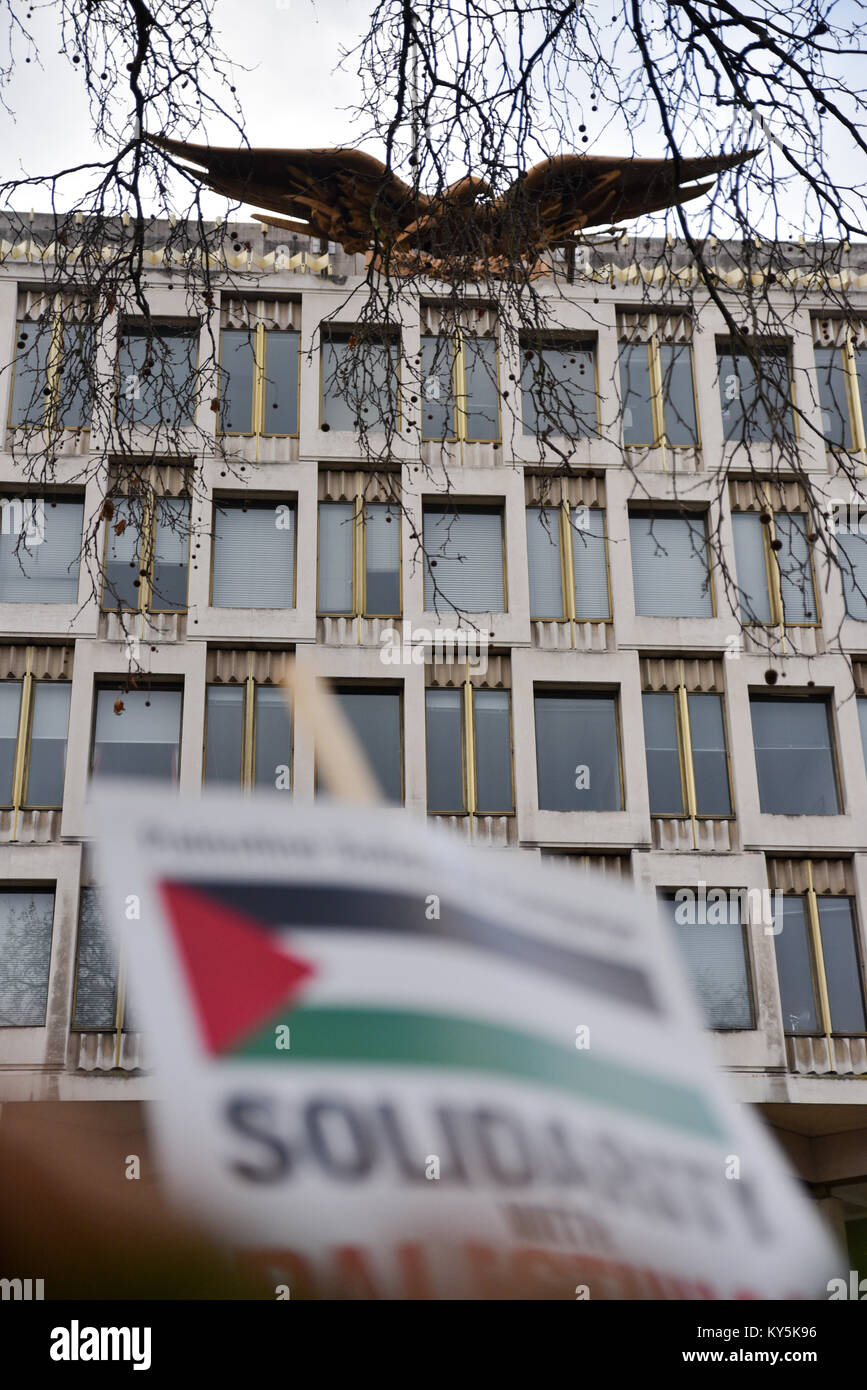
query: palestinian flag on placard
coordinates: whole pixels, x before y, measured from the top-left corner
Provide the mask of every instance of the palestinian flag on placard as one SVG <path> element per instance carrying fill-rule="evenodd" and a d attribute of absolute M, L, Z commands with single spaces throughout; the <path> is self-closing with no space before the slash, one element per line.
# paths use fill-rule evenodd
<path fill-rule="evenodd" d="M 501 1018 L 452 1011 L 454 972 L 475 972 L 480 990 L 485 990 L 492 956 L 504 958 L 518 969 L 525 989 L 555 977 L 653 1016 L 661 1009 L 644 969 L 631 963 L 588 954 L 499 924 L 484 915 L 442 904 L 438 916 L 428 916 L 424 896 L 355 884 L 161 881 L 159 889 L 205 1050 L 221 1060 L 429 1067 L 481 1074 L 548 1087 L 648 1115 L 679 1128 L 713 1130 L 715 1125 L 702 1098 L 688 1088 L 587 1053 L 578 1055 L 568 1031 L 558 1043 L 529 1023 L 518 1024 L 505 1006 Z M 388 943 L 422 937 L 437 947 L 422 965 L 415 955 L 413 1003 L 406 998 L 406 956 L 401 956 L 393 1002 L 380 989 L 395 969 Z M 360 986 L 335 933 L 367 936 L 380 964 L 373 995 Z M 284 1050 L 275 1040 L 284 1025 L 291 1029 L 291 1046 Z M 331 987 L 327 1001 L 314 987 L 326 977 Z"/>
<path fill-rule="evenodd" d="M 202 1042 L 213 1056 L 231 1051 L 279 1012 L 290 1009 L 315 971 L 312 964 L 285 946 L 271 924 L 256 913 L 257 885 L 241 885 L 244 894 L 239 903 L 238 885 L 208 885 L 162 881 L 160 891 L 198 1023 Z"/>

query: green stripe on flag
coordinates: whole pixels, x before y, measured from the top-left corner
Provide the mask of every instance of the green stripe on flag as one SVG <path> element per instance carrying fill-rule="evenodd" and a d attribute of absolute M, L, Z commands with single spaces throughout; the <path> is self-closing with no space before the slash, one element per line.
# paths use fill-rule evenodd
<path fill-rule="evenodd" d="M 530 1081 L 616 1109 L 643 1116 L 664 1125 L 717 1139 L 723 1134 L 705 1098 L 694 1088 L 573 1048 L 565 1048 L 541 1037 L 478 1020 L 448 1015 L 382 1009 L 324 1008 L 297 1009 L 271 1022 L 227 1056 L 227 1060 L 271 1060 L 283 1063 L 340 1063 L 350 1066 L 382 1065 L 445 1068 L 490 1074 L 518 1081 Z M 290 1049 L 279 1049 L 277 1029 L 283 1024 L 290 1029 Z"/>

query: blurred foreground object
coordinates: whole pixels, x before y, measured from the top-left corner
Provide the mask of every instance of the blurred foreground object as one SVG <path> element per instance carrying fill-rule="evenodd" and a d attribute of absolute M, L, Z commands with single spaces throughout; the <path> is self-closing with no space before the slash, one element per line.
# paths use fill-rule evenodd
<path fill-rule="evenodd" d="M 130 785 L 103 795 L 100 854 L 106 916 L 129 949 L 129 983 L 157 1060 L 157 1100 L 151 1109 L 161 1169 L 179 1208 L 250 1252 L 277 1286 L 366 1297 L 488 1297 L 525 1295 L 567 1298 L 800 1298 L 822 1292 L 836 1261 L 825 1227 L 752 1117 L 730 1100 L 714 1068 L 672 943 L 645 900 L 600 880 L 533 864 L 525 854 L 473 849 L 398 810 L 331 804 L 277 806 L 274 799 L 217 795 L 189 804 Z"/>

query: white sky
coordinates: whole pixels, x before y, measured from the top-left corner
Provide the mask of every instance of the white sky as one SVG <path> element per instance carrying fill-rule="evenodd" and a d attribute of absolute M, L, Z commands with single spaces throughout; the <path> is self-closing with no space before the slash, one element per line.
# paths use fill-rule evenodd
<path fill-rule="evenodd" d="M 351 43 L 365 31 L 370 10 L 365 0 L 219 0 L 215 16 L 222 47 L 238 66 L 235 79 L 250 144 L 287 147 L 342 144 L 351 134 L 348 114 L 342 110 L 361 96 L 357 78 L 336 71 L 342 44 Z M 40 39 L 41 69 L 34 61 L 25 66 L 21 47 L 18 72 L 7 97 L 15 118 L 0 110 L 0 178 L 30 175 L 76 165 L 93 157 L 90 120 L 81 79 L 66 57 L 60 55 L 56 25 L 50 11 L 31 20 Z M 221 131 L 215 123 L 207 132 L 211 143 L 239 143 L 227 127 Z M 73 184 L 62 206 L 74 201 Z"/>

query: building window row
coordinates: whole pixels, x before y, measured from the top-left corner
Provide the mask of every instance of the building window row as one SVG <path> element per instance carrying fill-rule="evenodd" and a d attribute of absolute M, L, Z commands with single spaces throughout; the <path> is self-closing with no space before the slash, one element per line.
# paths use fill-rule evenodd
<path fill-rule="evenodd" d="M 402 611 L 401 507 L 399 500 L 367 500 L 361 482 L 352 500 L 322 500 L 318 506 L 317 612 L 324 616 L 398 616 Z M 104 611 L 186 611 L 190 544 L 189 498 L 119 496 L 108 504 L 101 604 Z M 612 618 L 605 508 L 541 502 L 526 509 L 530 618 L 539 621 L 609 622 Z M 290 609 L 296 605 L 296 501 L 293 497 L 215 498 L 212 515 L 211 605 L 215 607 Z M 508 611 L 505 503 L 500 500 L 479 504 L 450 500 L 423 504 L 424 610 L 495 614 Z M 737 608 L 743 623 L 770 626 L 818 626 L 820 619 L 812 535 L 804 512 L 732 510 Z M 717 615 L 707 514 L 630 508 L 628 524 L 636 616 L 709 618 Z M 82 500 L 61 494 L 50 498 L 8 500 L 0 540 L 0 603 L 73 603 L 77 599 L 84 513 Z M 857 621 L 867 621 L 867 536 L 851 529 L 836 536 L 846 613 Z"/>
<path fill-rule="evenodd" d="M 500 442 L 504 400 L 513 394 L 502 390 L 495 324 L 480 330 L 459 325 L 453 332 L 423 332 L 419 359 L 401 382 L 399 331 L 323 324 L 319 357 L 319 428 L 353 432 L 401 426 L 401 393 L 417 404 L 423 441 Z M 627 447 L 699 448 L 700 436 L 690 319 L 624 312 L 619 315 L 619 378 L 623 443 Z M 274 317 L 263 320 L 241 302 L 241 312 L 224 320 L 219 343 L 219 432 L 228 435 L 298 436 L 302 362 L 299 314 L 280 315 L 290 305 L 273 305 Z M 87 429 L 92 411 L 89 376 L 94 336 L 83 301 L 71 315 L 52 306 L 18 318 L 9 425 Z M 199 321 L 160 319 L 122 323 L 118 336 L 116 419 L 124 426 L 184 428 L 194 422 L 198 389 Z M 573 438 L 596 436 L 601 423 L 596 338 L 554 335 L 521 341 L 519 418 L 524 435 Z M 728 441 L 764 442 L 797 434 L 789 345 L 772 341 L 737 350 L 721 338 L 717 345 L 717 371 L 723 436 Z M 867 349 L 847 326 L 817 319 L 814 350 L 823 433 L 830 448 L 864 448 Z"/>
<path fill-rule="evenodd" d="M 428 687 L 425 697 L 428 810 L 436 814 L 510 815 L 515 807 L 510 689 L 480 684 L 468 670 L 461 681 Z M 618 690 L 537 683 L 532 687 L 539 810 L 564 812 L 619 811 L 626 805 Z M 674 689 L 645 688 L 642 702 L 649 808 L 653 817 L 720 819 L 734 815 L 724 695 L 678 683 Z M 760 810 L 765 814 L 830 816 L 844 811 L 829 696 L 774 696 L 756 692 L 749 696 Z M 208 681 L 203 781 L 286 791 L 292 787 L 292 723 L 281 687 L 251 676 L 239 681 Z M 0 806 L 13 810 L 62 807 L 71 688 L 69 680 L 36 679 L 0 680 Z M 95 694 L 90 770 L 93 777 L 142 777 L 177 785 L 180 773 L 183 687 L 125 688 L 119 681 L 99 682 Z M 337 687 L 337 697 L 390 801 L 403 800 L 403 686 L 358 682 Z M 867 696 L 858 696 L 858 707 L 867 765 Z"/>
<path fill-rule="evenodd" d="M 758 1026 L 750 930 L 761 930 L 761 940 L 772 936 L 783 1032 L 790 1036 L 846 1037 L 867 1034 L 864 964 L 854 893 L 847 884 L 849 866 L 843 865 L 843 886 L 831 891 L 814 883 L 812 863 L 799 864 L 806 879 L 797 891 L 777 891 L 699 886 L 657 890 L 658 903 L 673 935 L 707 1027 L 718 1031 L 744 1031 Z M 0 1027 L 43 1027 L 46 1020 L 55 906 L 53 885 L 0 886 Z M 72 1005 L 73 1031 L 125 1031 L 138 1027 L 127 1002 L 125 951 L 118 949 L 106 928 L 97 891 L 84 885 L 80 894 L 76 967 Z M 768 860 L 769 878 L 775 880 L 774 860 Z"/>

